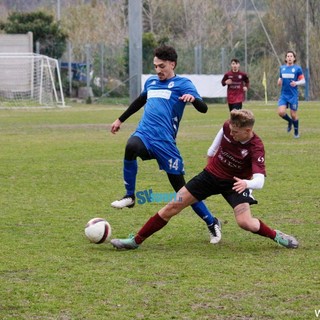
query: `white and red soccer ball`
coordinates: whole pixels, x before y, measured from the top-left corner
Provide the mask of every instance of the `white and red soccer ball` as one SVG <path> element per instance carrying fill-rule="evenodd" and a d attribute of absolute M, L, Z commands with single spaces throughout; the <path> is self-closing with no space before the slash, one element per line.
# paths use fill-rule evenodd
<path fill-rule="evenodd" d="M 112 231 L 111 226 L 105 219 L 101 218 L 94 218 L 90 220 L 89 220 L 85 227 L 85 234 L 89 241 L 96 244 L 100 244 L 104 242 L 109 241 L 111 234 Z"/>

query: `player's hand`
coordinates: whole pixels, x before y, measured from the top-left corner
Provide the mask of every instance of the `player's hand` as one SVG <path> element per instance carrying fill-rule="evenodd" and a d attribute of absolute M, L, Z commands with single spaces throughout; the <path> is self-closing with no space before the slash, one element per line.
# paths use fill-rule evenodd
<path fill-rule="evenodd" d="M 231 85 L 232 83 L 232 79 L 228 79 L 224 82 L 228 85 Z"/>
<path fill-rule="evenodd" d="M 233 177 L 235 178 L 233 179 L 237 181 L 233 184 L 233 186 L 232 190 L 237 191 L 235 192 L 242 193 L 246 188 L 247 190 L 247 183 L 243 180 L 237 177 Z"/>
<path fill-rule="evenodd" d="M 182 95 L 180 98 L 179 96 L 179 100 L 182 100 L 184 102 L 192 102 L 190 103 L 194 102 L 195 99 L 193 95 L 189 94 L 186 94 Z"/>
<path fill-rule="evenodd" d="M 245 91 L 246 93 L 248 89 L 245 85 L 243 88 L 244 93 Z"/>
<path fill-rule="evenodd" d="M 111 128 L 111 130 L 110 130 L 112 134 L 114 134 L 120 130 L 120 127 L 122 123 L 119 119 L 118 119 L 113 122 L 115 123 L 112 123 Z"/>
<path fill-rule="evenodd" d="M 290 84 L 291 87 L 296 87 L 297 85 L 295 81 L 291 81 Z"/>
<path fill-rule="evenodd" d="M 282 86 L 282 80 L 283 79 L 279 78 L 277 84 L 279 85 L 277 86 Z"/>

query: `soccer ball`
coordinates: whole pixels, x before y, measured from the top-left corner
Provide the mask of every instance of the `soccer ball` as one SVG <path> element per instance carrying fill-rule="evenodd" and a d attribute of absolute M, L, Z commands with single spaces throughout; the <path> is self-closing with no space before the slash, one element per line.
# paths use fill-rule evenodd
<path fill-rule="evenodd" d="M 90 220 L 89 220 L 85 227 L 85 234 L 89 241 L 96 244 L 100 244 L 109 240 L 111 236 L 111 226 L 105 219 L 101 218 L 94 218 Z"/>

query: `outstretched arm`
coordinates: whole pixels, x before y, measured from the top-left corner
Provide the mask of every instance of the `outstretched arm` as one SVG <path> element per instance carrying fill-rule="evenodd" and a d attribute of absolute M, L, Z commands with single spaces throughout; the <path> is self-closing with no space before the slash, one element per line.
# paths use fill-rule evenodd
<path fill-rule="evenodd" d="M 115 134 L 116 132 L 120 130 L 120 127 L 122 123 L 132 115 L 142 108 L 145 104 L 147 100 L 147 96 L 141 96 L 141 95 L 136 99 L 134 100 L 123 114 L 117 119 L 114 122 L 111 126 L 111 133 Z"/>
<path fill-rule="evenodd" d="M 127 109 L 119 118 L 120 121 L 123 122 L 127 119 L 132 115 L 142 108 L 145 104 L 147 100 L 147 96 L 141 96 L 141 94 L 138 98 L 133 101 Z"/>

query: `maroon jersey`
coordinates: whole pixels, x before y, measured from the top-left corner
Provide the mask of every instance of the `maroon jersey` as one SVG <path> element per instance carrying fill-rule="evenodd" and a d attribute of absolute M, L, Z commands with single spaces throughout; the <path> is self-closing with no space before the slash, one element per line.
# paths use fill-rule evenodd
<path fill-rule="evenodd" d="M 232 84 L 228 85 L 227 92 L 227 101 L 229 104 L 233 104 L 243 102 L 245 97 L 244 93 L 243 88 L 245 85 L 248 89 L 249 87 L 249 79 L 246 73 L 240 71 L 236 72 L 234 72 L 231 70 L 226 73 L 225 73 L 223 78 L 221 82 L 224 87 L 226 85 L 225 81 L 229 79 L 233 80 L 232 81 Z"/>
<path fill-rule="evenodd" d="M 246 143 L 242 143 L 234 140 L 232 136 L 230 135 L 229 120 L 223 124 L 223 136 L 219 147 L 214 156 L 210 159 L 208 164 L 205 169 L 207 171 L 211 173 L 218 178 L 231 180 L 235 177 L 242 179 L 251 179 L 253 174 L 258 173 L 266 175 L 265 166 L 265 154 L 263 142 L 261 140 L 256 134 Z"/>

